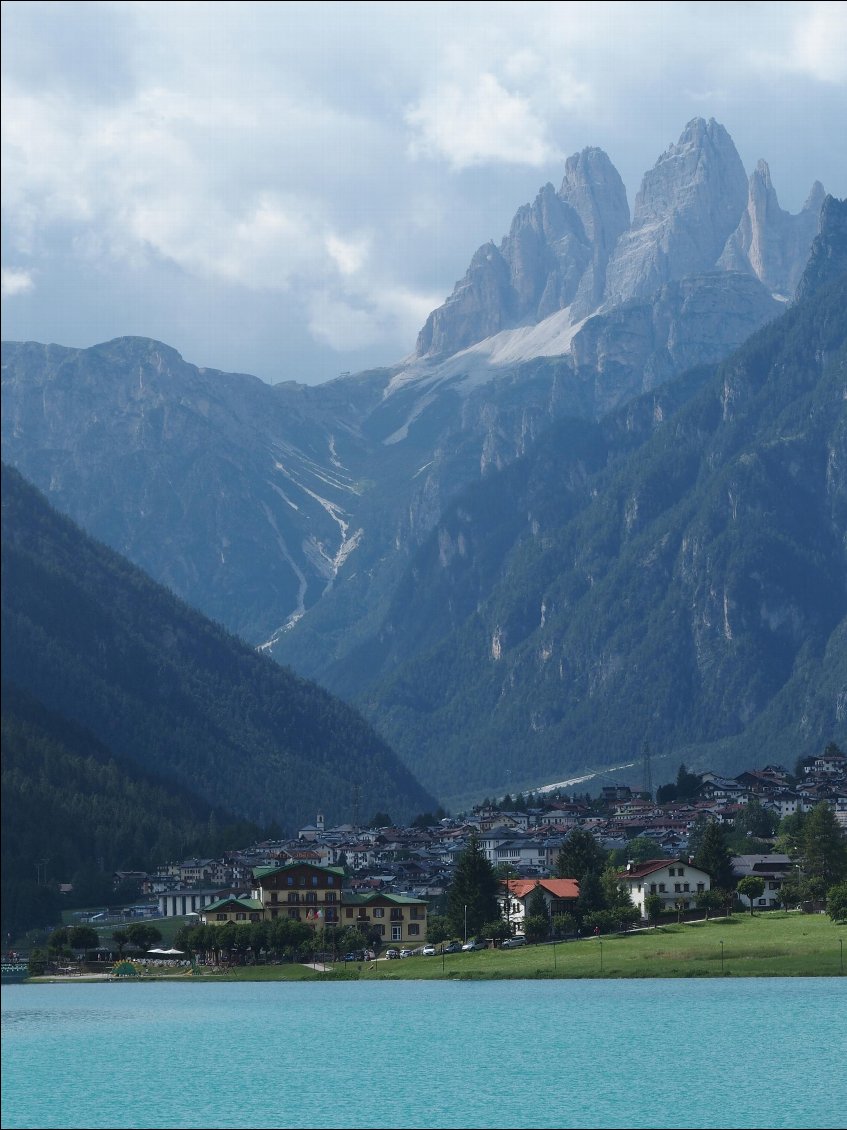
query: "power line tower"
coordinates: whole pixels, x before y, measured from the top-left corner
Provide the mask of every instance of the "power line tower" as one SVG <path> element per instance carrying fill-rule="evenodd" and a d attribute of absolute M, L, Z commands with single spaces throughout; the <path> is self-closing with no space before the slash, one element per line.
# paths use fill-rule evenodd
<path fill-rule="evenodd" d="M 643 746 L 642 756 L 643 768 L 643 790 L 652 801 L 653 798 L 653 787 L 651 765 L 651 756 L 649 744 L 646 740 Z"/>

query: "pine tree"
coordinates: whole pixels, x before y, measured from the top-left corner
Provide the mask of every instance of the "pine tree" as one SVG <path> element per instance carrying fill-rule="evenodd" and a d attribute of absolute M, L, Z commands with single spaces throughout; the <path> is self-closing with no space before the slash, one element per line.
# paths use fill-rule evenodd
<path fill-rule="evenodd" d="M 576 827 L 565 840 L 557 856 L 556 863 L 556 875 L 560 878 L 574 878 L 580 881 L 587 872 L 600 873 L 606 868 L 608 853 L 603 850 L 589 831 Z"/>
<path fill-rule="evenodd" d="M 834 810 L 825 802 L 819 802 L 808 815 L 803 829 L 802 848 L 804 870 L 806 879 L 821 879 L 825 890 L 847 877 L 847 843 L 839 825 Z"/>
<path fill-rule="evenodd" d="M 501 917 L 498 897 L 501 889 L 493 867 L 485 857 L 475 833 L 471 833 L 467 846 L 457 859 L 453 881 L 448 891 L 447 906 L 447 917 L 454 936 L 464 936 L 466 928 L 468 937 L 481 932 L 485 924 L 495 921 Z"/>
<path fill-rule="evenodd" d="M 717 821 L 711 821 L 706 827 L 700 846 L 694 856 L 694 865 L 709 874 L 713 887 L 727 891 L 734 889 L 734 882 L 731 855 L 726 843 L 723 831 Z"/>

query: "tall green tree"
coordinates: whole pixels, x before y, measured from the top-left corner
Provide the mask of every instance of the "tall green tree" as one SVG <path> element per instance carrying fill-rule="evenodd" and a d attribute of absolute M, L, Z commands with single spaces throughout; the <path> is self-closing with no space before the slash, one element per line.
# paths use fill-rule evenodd
<path fill-rule="evenodd" d="M 709 874 L 713 886 L 725 890 L 733 890 L 734 881 L 731 857 L 722 828 L 716 821 L 711 821 L 705 829 L 701 844 L 694 856 L 694 865 Z"/>
<path fill-rule="evenodd" d="M 454 935 L 464 937 L 466 927 L 468 937 L 481 933 L 484 925 L 501 917 L 499 903 L 500 886 L 493 867 L 483 853 L 476 833 L 471 833 L 467 846 L 459 855 L 456 862 L 453 881 L 448 889 L 447 904 L 447 917 Z"/>
<path fill-rule="evenodd" d="M 825 802 L 821 802 L 809 813 L 803 829 L 802 846 L 803 867 L 807 879 L 815 878 L 821 880 L 826 890 L 847 877 L 847 842 L 838 822 L 834 810 Z"/>
<path fill-rule="evenodd" d="M 590 832 L 581 828 L 574 828 L 564 842 L 557 856 L 555 867 L 557 878 L 573 878 L 580 882 L 587 872 L 601 873 L 606 866 L 608 854 L 598 843 Z"/>

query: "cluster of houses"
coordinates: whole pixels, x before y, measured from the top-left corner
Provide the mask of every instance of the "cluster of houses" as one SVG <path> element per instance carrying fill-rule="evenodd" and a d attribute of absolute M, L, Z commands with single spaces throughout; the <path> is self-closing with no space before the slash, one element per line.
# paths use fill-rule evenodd
<path fill-rule="evenodd" d="M 519 926 L 536 883 L 540 884 L 552 916 L 572 910 L 579 893 L 574 879 L 551 879 L 559 851 L 573 828 L 588 829 L 605 849 L 623 849 L 635 836 L 655 841 L 659 858 L 629 869 L 620 876 L 643 915 L 646 895 L 659 894 L 669 906 L 693 905 L 699 892 L 709 889 L 710 876 L 692 866 L 687 854 L 689 834 L 703 818 L 731 825 L 753 798 L 780 817 L 811 809 L 823 799 L 833 807 L 840 823 L 847 829 L 847 758 L 839 752 L 828 752 L 807 765 L 799 783 L 777 765 L 727 778 L 708 772 L 701 775 L 701 785 L 694 799 L 661 805 L 624 785 L 603 788 L 600 806 L 575 798 L 549 797 L 512 812 L 486 804 L 459 818 L 445 818 L 432 827 L 390 827 L 363 829 L 347 825 L 327 827 L 321 815 L 290 840 L 266 841 L 216 859 L 191 859 L 167 865 L 155 875 L 121 872 L 115 879 L 137 878 L 147 899 L 147 911 L 152 917 L 197 915 L 207 922 L 260 921 L 284 915 L 315 925 L 354 925 L 371 927 L 388 942 L 418 943 L 425 938 L 427 905 L 444 894 L 452 879 L 455 862 L 474 833 L 485 856 L 493 865 L 507 864 L 513 877 L 502 907 L 514 925 Z M 765 892 L 756 905 L 766 908 L 778 905 L 780 884 L 793 865 L 786 855 L 736 856 L 737 877 L 755 873 L 765 880 Z"/>

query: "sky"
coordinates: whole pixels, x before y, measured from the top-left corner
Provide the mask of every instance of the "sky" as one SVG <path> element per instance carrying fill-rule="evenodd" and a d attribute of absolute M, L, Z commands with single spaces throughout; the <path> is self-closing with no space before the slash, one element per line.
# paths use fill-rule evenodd
<path fill-rule="evenodd" d="M 507 234 L 513 214 L 547 182 L 560 186 L 566 157 L 588 146 L 603 147 L 622 175 L 632 207 L 642 175 L 694 117 L 716 118 L 732 135 L 748 173 L 764 157 L 783 208 L 799 212 L 815 178 L 837 197 L 847 193 L 847 3 L 321 3 L 7 2 L 2 7 L 2 338 L 84 347 L 129 334 L 163 340 L 196 365 L 309 383 L 400 360 L 412 352 L 425 316 L 449 294 L 480 244 Z"/>

